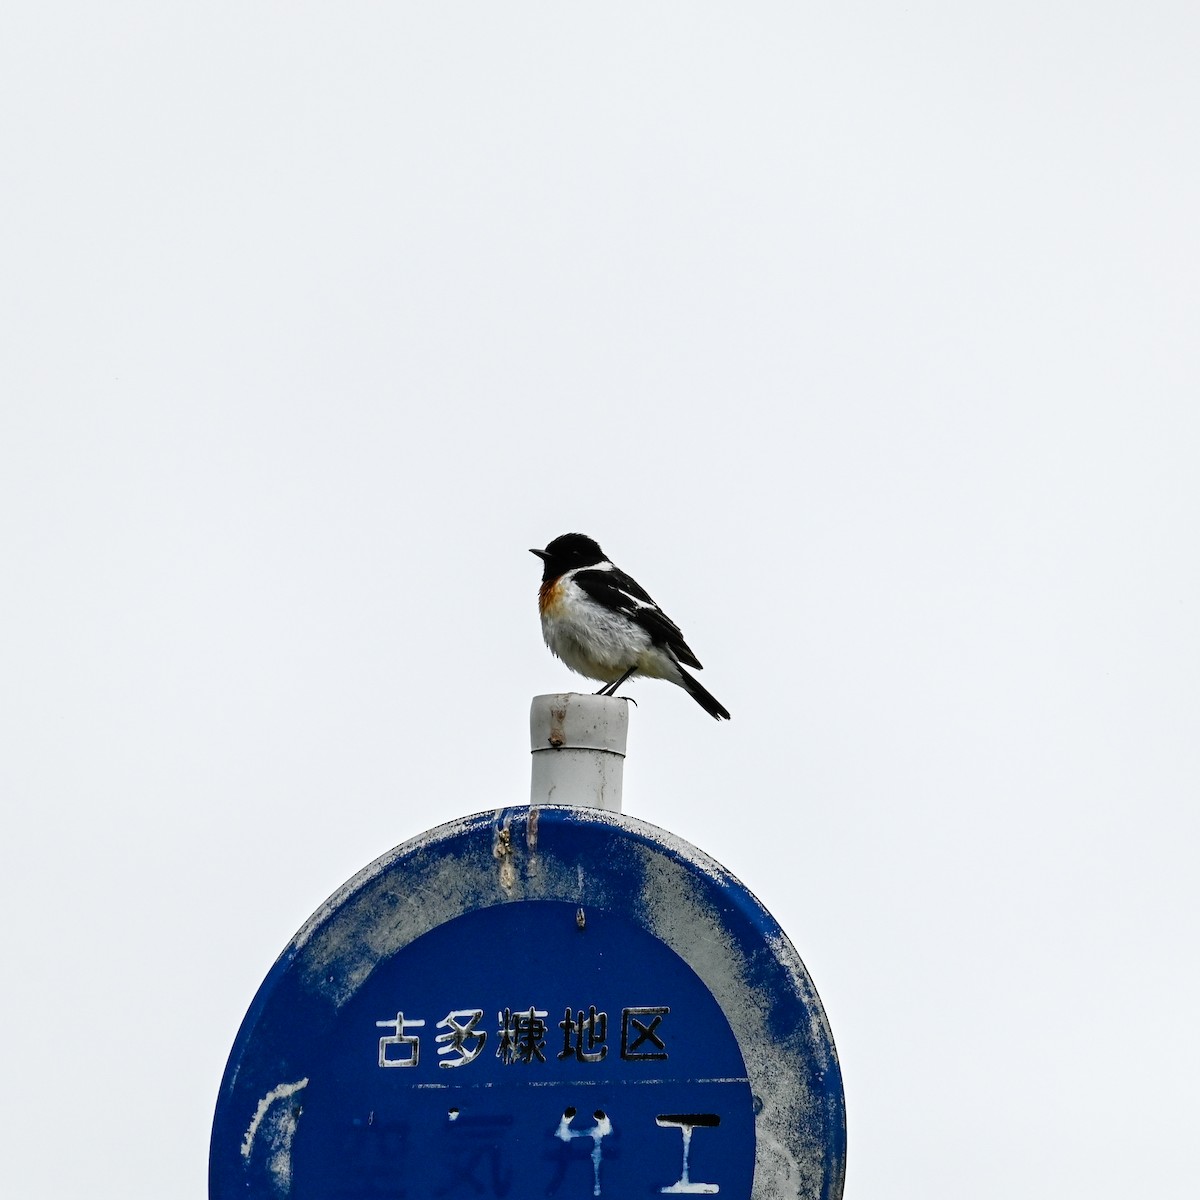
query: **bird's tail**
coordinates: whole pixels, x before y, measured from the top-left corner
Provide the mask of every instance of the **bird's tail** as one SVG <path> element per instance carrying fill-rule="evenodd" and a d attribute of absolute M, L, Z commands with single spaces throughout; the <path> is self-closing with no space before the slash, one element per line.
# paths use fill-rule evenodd
<path fill-rule="evenodd" d="M 681 667 L 678 667 L 682 685 L 696 702 L 707 712 L 717 720 L 730 719 L 730 714 L 697 680 Z"/>

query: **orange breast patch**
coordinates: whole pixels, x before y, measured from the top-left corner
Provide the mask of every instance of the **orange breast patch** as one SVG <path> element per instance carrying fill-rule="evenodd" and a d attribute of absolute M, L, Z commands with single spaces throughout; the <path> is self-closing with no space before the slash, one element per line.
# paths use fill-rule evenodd
<path fill-rule="evenodd" d="M 539 612 L 544 615 L 549 610 L 557 606 L 562 594 L 561 578 L 544 581 L 539 587 Z"/>

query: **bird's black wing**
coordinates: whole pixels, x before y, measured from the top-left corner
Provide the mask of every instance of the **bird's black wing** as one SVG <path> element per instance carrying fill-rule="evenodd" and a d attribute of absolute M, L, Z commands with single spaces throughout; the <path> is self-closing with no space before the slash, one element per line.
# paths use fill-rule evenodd
<path fill-rule="evenodd" d="M 644 589 L 633 578 L 616 568 L 609 570 L 581 570 L 574 577 L 574 582 L 594 601 L 627 617 L 646 630 L 654 644 L 667 647 L 679 662 L 700 670 L 702 666 L 684 639 L 681 630 L 659 607 Z"/>

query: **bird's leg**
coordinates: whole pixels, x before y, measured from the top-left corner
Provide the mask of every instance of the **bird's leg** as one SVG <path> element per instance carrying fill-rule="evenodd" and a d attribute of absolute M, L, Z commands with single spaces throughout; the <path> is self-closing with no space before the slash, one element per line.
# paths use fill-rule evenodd
<path fill-rule="evenodd" d="M 600 696 L 614 696 L 617 688 L 627 680 L 630 676 L 634 674 L 636 667 L 631 667 L 616 680 L 600 689 L 595 695 Z"/>

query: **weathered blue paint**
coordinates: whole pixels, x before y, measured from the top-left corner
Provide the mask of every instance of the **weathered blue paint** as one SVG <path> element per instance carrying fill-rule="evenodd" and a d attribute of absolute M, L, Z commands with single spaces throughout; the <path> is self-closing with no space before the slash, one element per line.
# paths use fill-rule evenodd
<path fill-rule="evenodd" d="M 250 1007 L 231 1054 L 217 1107 L 210 1158 L 210 1196 L 336 1200 L 391 1196 L 417 1200 L 702 1194 L 742 1200 L 782 1197 L 837 1200 L 843 1187 L 845 1130 L 841 1077 L 824 1012 L 801 962 L 773 919 L 739 882 L 692 846 L 644 822 L 590 808 L 519 808 L 453 822 L 397 848 L 354 878 L 313 917 L 272 968 Z"/>

